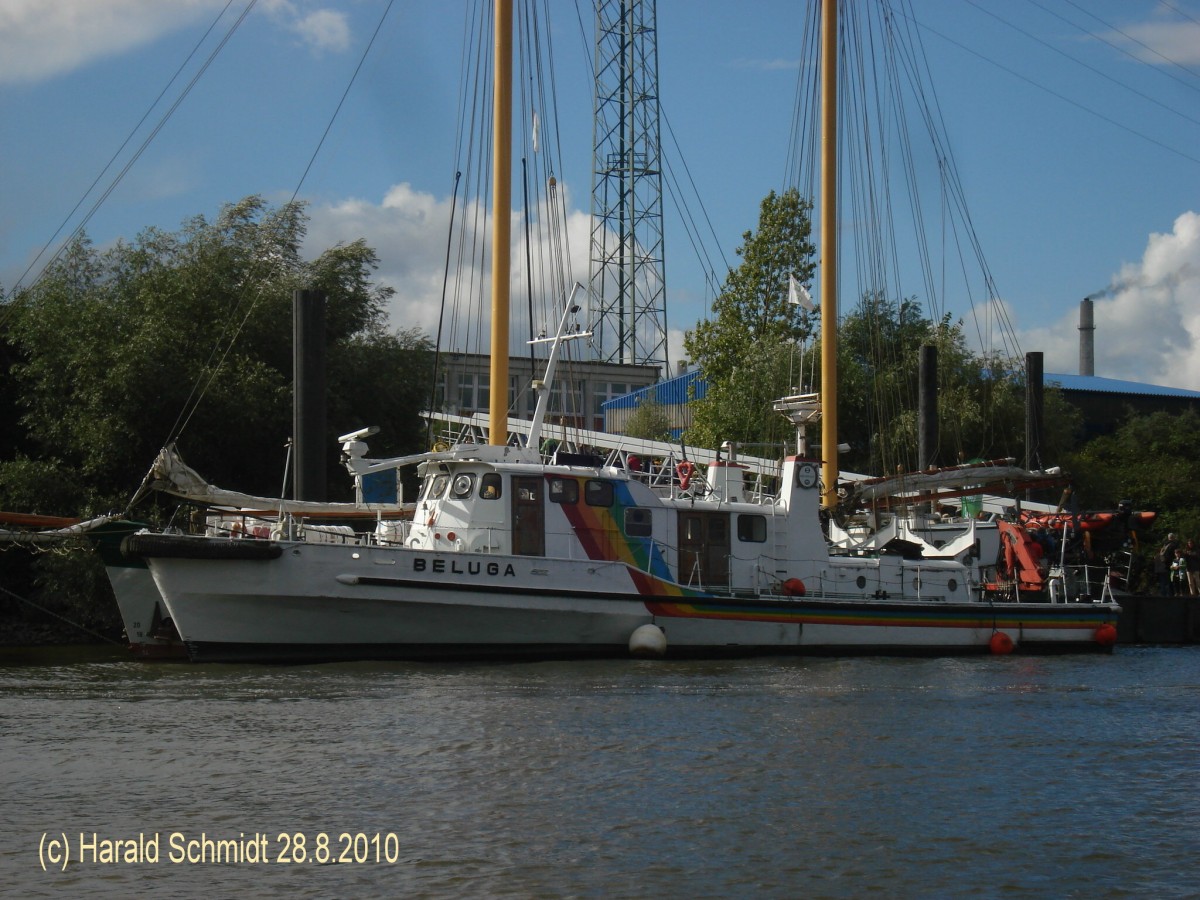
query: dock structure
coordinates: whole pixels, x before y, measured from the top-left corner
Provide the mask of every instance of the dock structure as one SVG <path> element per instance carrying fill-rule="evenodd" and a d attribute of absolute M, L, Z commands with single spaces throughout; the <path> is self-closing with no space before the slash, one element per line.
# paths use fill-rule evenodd
<path fill-rule="evenodd" d="M 1118 623 L 1118 645 L 1153 644 L 1200 644 L 1200 596 L 1188 596 L 1128 595 L 1117 598 L 1122 610 Z"/>

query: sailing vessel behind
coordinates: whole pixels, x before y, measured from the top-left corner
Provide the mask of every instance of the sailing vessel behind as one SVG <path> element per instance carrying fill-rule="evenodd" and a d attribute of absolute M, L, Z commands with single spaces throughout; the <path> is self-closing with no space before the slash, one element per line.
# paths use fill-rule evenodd
<path fill-rule="evenodd" d="M 577 309 L 568 298 L 538 394 L 537 410 L 523 440 L 511 441 L 504 407 L 506 372 L 494 369 L 489 440 L 387 460 L 369 460 L 359 435 L 346 435 L 343 460 L 356 479 L 411 465 L 422 480 L 413 520 L 400 529 L 357 536 L 352 543 L 318 543 L 281 535 L 255 541 L 168 534 L 137 534 L 125 541 L 126 552 L 145 561 L 193 660 L 298 661 L 455 658 L 885 653 L 926 654 L 1110 651 L 1116 639 L 1117 604 L 1082 596 L 1004 599 L 985 591 L 979 558 L 832 547 L 822 525 L 821 500 L 836 493 L 836 458 L 812 456 L 799 436 L 796 451 L 773 467 L 743 462 L 732 444 L 698 458 L 694 452 L 671 465 L 630 459 L 633 454 L 541 456 L 543 429 L 561 346 L 587 334 L 569 325 Z M 495 154 L 492 356 L 507 359 L 507 234 L 508 156 L 499 146 Z M 497 0 L 495 128 L 502 144 L 508 134 L 511 3 Z M 837 447 L 835 405 L 796 397 L 788 416 L 806 424 L 824 416 L 824 447 Z M 825 314 L 836 324 L 836 301 L 824 292 Z M 822 383 L 836 386 L 836 370 L 828 370 Z"/>

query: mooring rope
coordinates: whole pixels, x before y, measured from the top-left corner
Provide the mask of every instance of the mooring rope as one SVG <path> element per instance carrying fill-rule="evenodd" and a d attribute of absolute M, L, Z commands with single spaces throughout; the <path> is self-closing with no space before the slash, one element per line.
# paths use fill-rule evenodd
<path fill-rule="evenodd" d="M 57 613 L 6 588 L 0 586 L 0 592 L 57 619 L 104 641 L 121 647 L 121 642 L 116 641 L 77 622 L 71 620 Z"/>

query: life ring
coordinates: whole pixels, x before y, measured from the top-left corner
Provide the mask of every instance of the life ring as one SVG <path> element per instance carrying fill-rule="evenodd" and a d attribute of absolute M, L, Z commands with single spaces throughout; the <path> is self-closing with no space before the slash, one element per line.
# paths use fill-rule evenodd
<path fill-rule="evenodd" d="M 679 480 L 680 490 L 687 491 L 689 487 L 691 479 L 695 472 L 695 465 L 687 459 L 677 464 L 676 471 Z"/>

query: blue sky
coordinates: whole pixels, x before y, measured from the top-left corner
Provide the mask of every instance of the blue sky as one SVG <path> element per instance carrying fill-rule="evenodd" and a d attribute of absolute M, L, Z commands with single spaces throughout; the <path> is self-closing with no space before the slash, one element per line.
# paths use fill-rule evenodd
<path fill-rule="evenodd" d="M 1200 0 L 911 0 L 976 232 L 1022 350 L 1042 350 L 1047 372 L 1076 372 L 1078 302 L 1096 293 L 1096 374 L 1200 390 Z M 65 220 L 68 233 L 98 198 L 85 192 L 115 154 L 117 162 L 99 184 L 104 190 L 161 117 L 161 106 L 137 132 L 134 127 L 227 4 L 220 0 L 0 0 L 0 116 L 4 163 L 0 170 L 0 284 L 11 289 Z M 387 0 L 260 0 L 197 84 L 86 225 L 100 246 L 153 225 L 174 231 L 186 219 L 255 193 L 277 203 L 290 198 L 381 14 Z M 392 324 L 433 329 L 452 183 L 465 4 L 395 0 L 375 46 L 300 192 L 310 205 L 310 251 L 364 236 L 380 253 L 380 279 L 396 289 Z M 795 0 L 658 0 L 659 74 L 662 105 L 717 236 L 712 250 L 733 265 L 741 234 L 755 226 L 760 199 L 783 186 L 803 24 Z M 580 32 L 592 15 L 573 0 L 552 0 L 550 7 L 564 167 L 560 177 L 572 210 L 572 258 L 586 261 L 591 129 L 590 36 Z M 667 207 L 666 248 L 671 345 L 705 312 L 707 293 L 700 265 L 671 207 Z M 222 34 L 247 4 L 235 0 L 215 27 Z M 173 100 L 199 67 L 195 60 L 167 97 Z M 948 297 L 947 308 L 959 318 L 970 312 Z M 199 58 L 217 46 L 210 36 Z"/>

